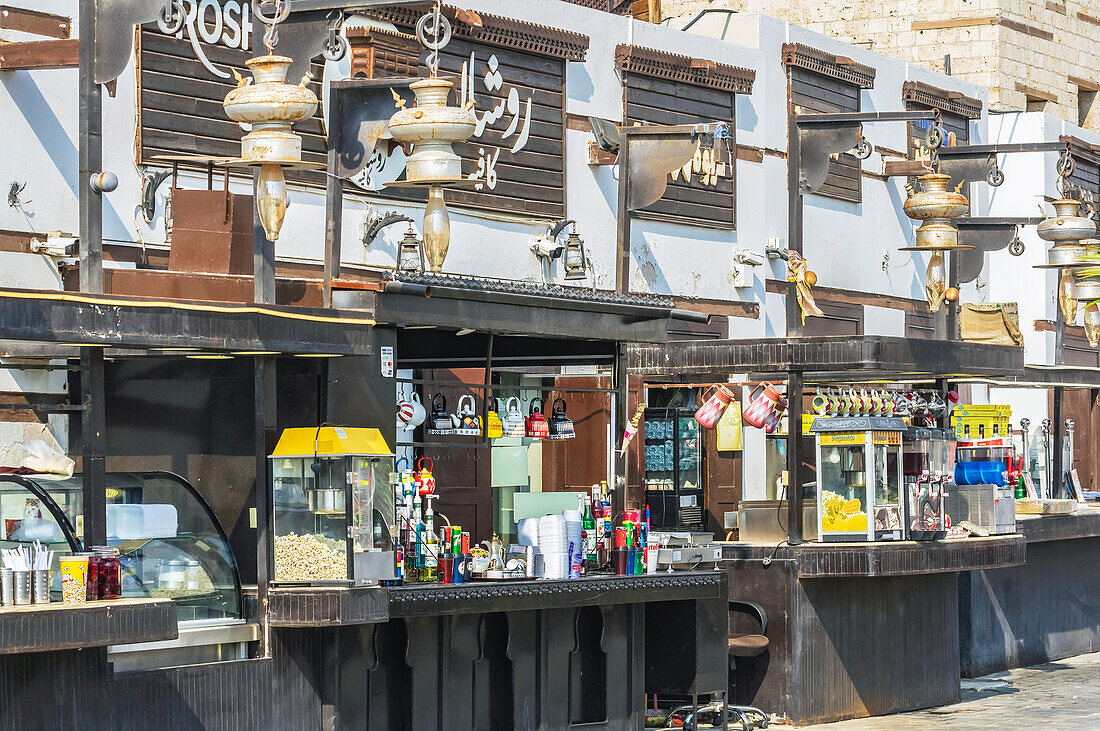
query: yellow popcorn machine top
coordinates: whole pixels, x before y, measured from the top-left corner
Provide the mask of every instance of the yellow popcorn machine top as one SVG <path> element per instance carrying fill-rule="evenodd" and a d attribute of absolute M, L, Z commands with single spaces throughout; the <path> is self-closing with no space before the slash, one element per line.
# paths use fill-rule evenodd
<path fill-rule="evenodd" d="M 901 418 L 866 416 L 862 417 L 821 417 L 814 419 L 811 430 L 816 436 L 816 448 L 818 493 L 817 510 L 820 541 L 857 541 L 902 540 L 904 536 L 901 444 L 906 425 Z"/>
<path fill-rule="evenodd" d="M 364 585 L 394 578 L 395 558 L 392 549 L 396 532 L 393 487 L 394 455 L 378 429 L 325 426 L 284 429 L 270 458 L 272 481 L 273 582 L 281 584 L 309 584 Z"/>

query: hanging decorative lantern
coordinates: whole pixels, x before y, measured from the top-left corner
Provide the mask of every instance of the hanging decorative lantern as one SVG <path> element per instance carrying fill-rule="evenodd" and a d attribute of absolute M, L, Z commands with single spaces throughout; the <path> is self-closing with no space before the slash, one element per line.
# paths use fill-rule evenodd
<path fill-rule="evenodd" d="M 575 224 L 565 242 L 563 254 L 563 264 L 566 272 L 565 279 L 570 281 L 587 280 L 587 258 L 583 241 L 576 232 Z"/>
<path fill-rule="evenodd" d="M 389 184 L 395 186 L 428 186 L 428 199 L 422 228 L 424 249 L 431 272 L 440 273 L 448 251 L 450 239 L 450 222 L 443 195 L 443 187 L 472 184 L 461 172 L 461 159 L 452 149 L 452 143 L 466 141 L 477 127 L 471 99 L 462 107 L 448 106 L 448 99 L 454 83 L 438 77 L 438 52 L 451 38 L 450 22 L 440 13 L 438 5 L 433 11 L 421 18 L 416 27 L 417 37 L 423 45 L 431 51 L 428 58 L 430 77 L 409 84 L 415 98 L 415 107 L 405 108 L 404 100 L 397 98 L 398 110 L 389 121 L 389 130 L 393 139 L 412 149 L 406 160 L 406 179 Z"/>
<path fill-rule="evenodd" d="M 1085 333 L 1089 342 L 1092 347 L 1096 347 L 1100 341 L 1100 307 L 1094 301 L 1085 308 L 1083 320 Z"/>
<path fill-rule="evenodd" d="M 951 222 L 954 219 L 968 214 L 970 209 L 968 199 L 959 192 L 947 190 L 951 179 L 949 175 L 938 173 L 929 173 L 920 177 L 921 190 L 910 195 L 903 205 L 903 209 L 907 216 L 922 223 L 915 233 L 915 245 L 902 250 L 942 250 L 962 248 L 958 243 L 958 232 Z"/>
<path fill-rule="evenodd" d="M 1091 218 L 1078 215 L 1081 203 L 1071 198 L 1063 198 L 1053 202 L 1056 213 L 1040 222 L 1037 227 L 1037 232 L 1040 238 L 1054 244 L 1047 254 L 1047 267 L 1069 267 L 1082 264 L 1081 258 L 1088 248 L 1081 241 L 1090 238 L 1096 234 L 1096 227 Z"/>
<path fill-rule="evenodd" d="M 1058 302 L 1065 322 L 1070 325 L 1075 322 L 1078 309 L 1078 299 L 1077 280 L 1070 268 L 1061 268 L 1058 290 Z"/>
<path fill-rule="evenodd" d="M 238 76 L 238 85 L 224 99 L 223 106 L 229 118 L 239 123 L 251 125 L 249 133 L 242 138 L 242 157 L 231 164 L 260 168 L 255 188 L 255 202 L 268 241 L 277 242 L 287 207 L 287 197 L 284 168 L 303 167 L 301 158 L 302 138 L 292 131 L 292 124 L 309 118 L 316 112 L 318 97 L 306 86 L 313 77 L 307 73 L 298 85 L 287 84 L 285 78 L 292 58 L 270 54 L 273 42 L 267 55 L 250 59 L 246 63 L 254 77 L 249 79 Z"/>
<path fill-rule="evenodd" d="M 937 250 L 931 254 L 926 272 L 925 288 L 926 296 L 931 312 L 937 312 L 945 298 L 947 290 L 946 271 L 944 258 L 941 252 Z"/>
<path fill-rule="evenodd" d="M 411 224 L 399 244 L 397 260 L 397 270 L 405 272 L 417 272 L 423 270 L 423 261 L 420 241 L 416 236 Z"/>

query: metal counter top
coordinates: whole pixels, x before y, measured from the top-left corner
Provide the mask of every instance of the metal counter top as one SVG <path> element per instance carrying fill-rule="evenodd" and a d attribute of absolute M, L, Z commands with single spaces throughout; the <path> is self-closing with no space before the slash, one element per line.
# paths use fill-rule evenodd
<path fill-rule="evenodd" d="M 805 543 L 794 547 L 769 543 L 724 543 L 723 561 L 762 561 L 770 556 L 774 561 L 795 562 L 798 579 L 845 577 L 865 577 L 898 576 L 1002 568 L 1021 565 L 1025 562 L 1025 541 L 1023 535 L 1008 535 L 926 542 L 826 543 L 821 542 Z"/>
<path fill-rule="evenodd" d="M 78 604 L 51 603 L 0 607 L 0 655 L 71 650 L 141 642 L 176 639 L 178 633 L 176 604 L 170 599 L 119 599 Z"/>

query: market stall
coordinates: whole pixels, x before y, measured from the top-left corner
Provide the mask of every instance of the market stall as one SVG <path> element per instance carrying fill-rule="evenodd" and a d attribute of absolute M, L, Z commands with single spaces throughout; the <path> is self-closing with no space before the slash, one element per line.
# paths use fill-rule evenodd
<path fill-rule="evenodd" d="M 796 725 L 881 714 L 951 702 L 959 697 L 959 574 L 1022 565 L 1025 558 L 1024 538 L 991 530 L 987 538 L 947 538 L 945 514 L 958 454 L 947 419 L 948 383 L 982 377 L 1023 375 L 1022 349 L 944 341 L 916 341 L 885 337 L 805 337 L 755 341 L 716 341 L 632 347 L 627 368 L 650 384 L 717 383 L 737 392 L 732 373 L 752 383 L 774 383 L 741 407 L 748 427 L 784 432 L 788 478 L 768 505 L 741 506 L 739 541 L 725 544 L 722 565 L 729 573 L 730 600 L 758 602 L 767 614 L 768 651 L 753 659 L 737 658 L 730 682 L 734 700 L 787 715 Z M 731 613 L 731 655 L 736 637 L 760 631 L 756 619 Z M 778 424 L 786 408 L 786 430 Z"/>

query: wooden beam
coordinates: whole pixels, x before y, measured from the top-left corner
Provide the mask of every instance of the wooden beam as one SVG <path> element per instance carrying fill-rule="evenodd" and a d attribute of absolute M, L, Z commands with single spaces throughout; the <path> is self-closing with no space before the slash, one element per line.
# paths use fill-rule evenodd
<path fill-rule="evenodd" d="M 0 44 L 0 71 L 47 69 L 74 68 L 78 66 L 78 41 L 74 39 L 34 41 Z"/>
<path fill-rule="evenodd" d="M 72 23 L 71 18 L 55 14 L 21 8 L 0 5 L 0 29 L 22 32 L 54 39 L 70 39 Z"/>

